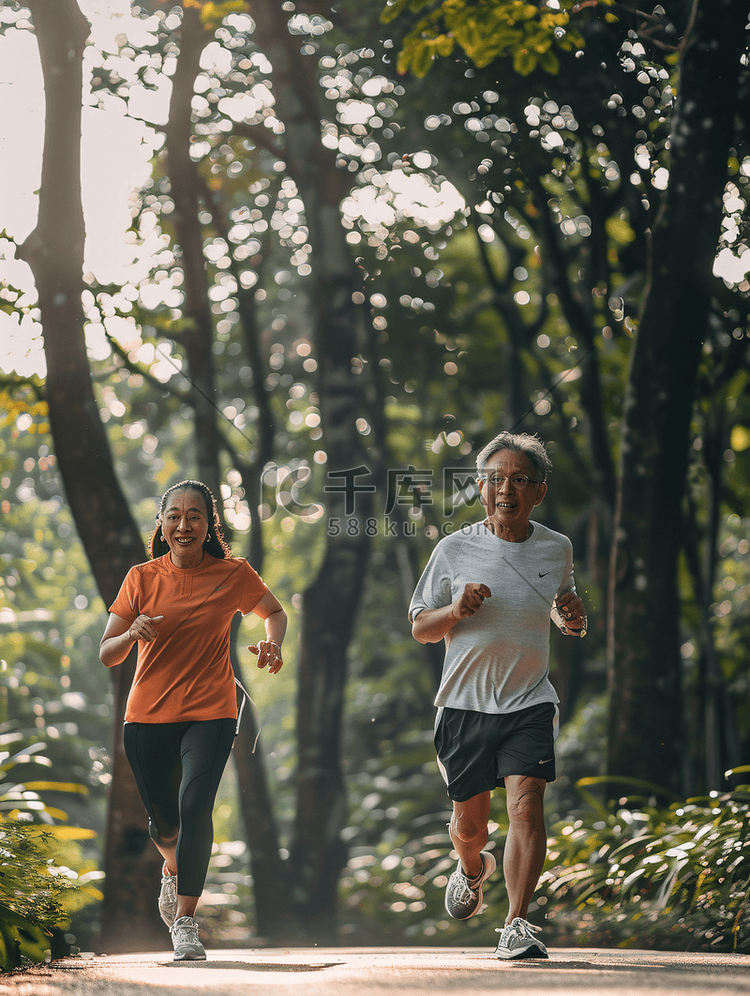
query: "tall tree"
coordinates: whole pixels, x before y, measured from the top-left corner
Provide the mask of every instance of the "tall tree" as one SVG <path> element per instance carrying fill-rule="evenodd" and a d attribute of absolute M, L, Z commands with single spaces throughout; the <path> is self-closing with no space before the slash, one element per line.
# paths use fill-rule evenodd
<path fill-rule="evenodd" d="M 193 427 L 198 478 L 208 483 L 215 495 L 220 496 L 223 477 L 220 459 L 228 448 L 234 464 L 243 469 L 247 492 L 252 494 L 261 469 L 273 452 L 273 422 L 264 387 L 263 364 L 259 347 L 254 311 L 245 294 L 239 311 L 247 357 L 253 371 L 256 401 L 263 414 L 259 420 L 255 459 L 250 461 L 234 450 L 219 429 L 218 388 L 213 353 L 215 331 L 209 292 L 211 287 L 204 250 L 204 227 L 199 219 L 202 211 L 211 210 L 213 229 L 228 238 L 225 206 L 217 195 L 213 200 L 197 165 L 189 155 L 194 125 L 191 107 L 202 53 L 214 34 L 202 21 L 199 8 L 184 6 L 182 14 L 179 43 L 167 124 L 165 128 L 167 168 L 174 205 L 173 222 L 179 264 L 184 270 L 185 301 L 183 310 L 189 324 L 180 332 L 169 330 L 173 338 L 184 348 L 191 387 L 190 404 L 194 412 Z M 251 856 L 257 931 L 260 936 L 275 939 L 285 936 L 293 929 L 288 907 L 278 903 L 279 884 L 285 881 L 285 868 L 281 860 L 278 829 L 273 814 L 261 753 L 256 750 L 258 732 L 253 711 L 246 710 L 232 757 L 238 774 L 239 801 Z M 258 571 L 262 570 L 263 549 L 257 508 L 253 508 L 254 529 L 251 535 L 251 562 Z M 244 680 L 236 648 L 240 619 L 232 626 L 231 655 L 236 677 Z"/>
<path fill-rule="evenodd" d="M 167 165 L 174 205 L 173 222 L 176 241 L 185 275 L 184 283 L 185 297 L 183 312 L 187 322 L 178 337 L 186 355 L 191 385 L 191 404 L 194 414 L 194 437 L 198 475 L 216 495 L 220 495 L 219 442 L 215 403 L 215 368 L 213 352 L 214 329 L 208 293 L 209 285 L 203 248 L 203 230 L 199 218 L 203 188 L 200 176 L 190 156 L 193 127 L 191 108 L 195 81 L 200 71 L 201 56 L 212 35 L 201 25 L 200 10 L 194 6 L 183 10 L 179 55 L 176 62 L 167 121 L 165 129 Z"/>
<path fill-rule="evenodd" d="M 277 113 L 284 124 L 284 157 L 303 201 L 314 259 L 310 306 L 318 369 L 318 393 L 330 486 L 326 501 L 328 522 L 340 526 L 328 529 L 324 556 L 317 574 L 303 593 L 299 666 L 297 804 L 290 854 L 295 874 L 292 895 L 293 906 L 313 939 L 335 938 L 338 878 L 348 856 L 341 835 L 347 820 L 346 795 L 342 771 L 341 732 L 350 640 L 363 589 L 370 543 L 364 523 L 368 518 L 371 496 L 359 492 L 356 510 L 350 509 L 352 472 L 361 466 L 364 455 L 357 423 L 365 410 L 362 380 L 353 374 L 353 359 L 362 351 L 361 312 L 355 301 L 361 285 L 341 224 L 339 205 L 348 189 L 336 164 L 336 156 L 322 144 L 315 61 L 302 54 L 298 38 L 291 33 L 288 15 L 275 0 L 256 0 L 252 5 L 258 45 L 270 60 Z M 346 528 L 347 519 L 355 521 L 357 528 Z"/>
<path fill-rule="evenodd" d="M 696 396 L 698 368 L 707 334 L 712 301 L 718 282 L 712 274 L 720 230 L 729 156 L 735 146 L 741 76 L 748 73 L 741 59 L 747 48 L 747 11 L 730 0 L 694 3 L 681 52 L 679 95 L 671 126 L 669 185 L 661 214 L 652 234 L 649 281 L 631 361 L 624 412 L 612 572 L 612 671 L 608 766 L 613 775 L 626 774 L 657 782 L 677 791 L 683 787 L 680 672 L 680 623 L 676 564 L 681 545 L 680 512 L 685 490 L 690 423 Z"/>
<path fill-rule="evenodd" d="M 19 256 L 27 261 L 34 275 L 39 301 L 47 370 L 45 390 L 53 442 L 68 501 L 101 596 L 107 605 L 113 601 L 128 568 L 144 560 L 144 546 L 119 482 L 93 390 L 84 334 L 83 283 L 84 224 L 81 196 L 80 165 L 83 50 L 90 28 L 74 0 L 50 4 L 42 0 L 29 0 L 43 71 L 46 108 L 42 175 L 37 226 L 19 249 Z M 143 811 L 121 741 L 122 720 L 134 669 L 134 653 L 113 672 L 115 695 L 113 774 L 109 803 L 106 864 L 108 869 L 102 920 L 102 944 L 109 950 L 118 950 L 127 934 L 126 944 L 153 946 L 158 915 L 152 895 L 143 886 L 158 879 L 159 861 L 143 827 Z"/>

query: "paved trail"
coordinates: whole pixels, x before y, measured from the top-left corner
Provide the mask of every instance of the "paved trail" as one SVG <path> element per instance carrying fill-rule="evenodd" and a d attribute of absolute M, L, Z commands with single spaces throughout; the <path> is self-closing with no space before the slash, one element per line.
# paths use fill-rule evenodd
<path fill-rule="evenodd" d="M 666 953 L 593 949 L 553 949 L 549 961 L 499 962 L 484 948 L 318 948 L 209 951 L 206 963 L 172 964 L 171 952 L 69 959 L 9 976 L 0 976 L 0 994 L 11 996 L 186 996 L 191 991 L 198 996 L 353 996 L 419 996 L 434 992 L 462 996 L 505 992 L 549 996 L 724 996 L 750 994 L 750 955 Z"/>

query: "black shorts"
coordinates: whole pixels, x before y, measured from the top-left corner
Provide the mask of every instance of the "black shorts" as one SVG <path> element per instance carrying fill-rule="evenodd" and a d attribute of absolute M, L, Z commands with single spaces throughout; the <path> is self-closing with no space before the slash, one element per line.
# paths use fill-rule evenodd
<path fill-rule="evenodd" d="M 448 794 L 452 800 L 462 802 L 482 793 L 504 785 L 504 777 L 510 775 L 533 776 L 550 782 L 555 780 L 554 732 L 555 704 L 546 702 L 507 714 L 492 714 L 444 708 L 436 729 L 434 739 L 440 770 L 447 784 Z"/>

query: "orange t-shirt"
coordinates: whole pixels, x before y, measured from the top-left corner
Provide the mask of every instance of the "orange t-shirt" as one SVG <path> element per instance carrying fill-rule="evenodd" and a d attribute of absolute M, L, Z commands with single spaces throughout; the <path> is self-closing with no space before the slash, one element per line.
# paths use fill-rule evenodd
<path fill-rule="evenodd" d="M 205 553 L 201 564 L 194 568 L 180 569 L 173 564 L 169 554 L 131 569 L 109 611 L 131 623 L 140 614 L 163 617 L 156 640 L 139 642 L 136 670 L 126 709 L 125 722 L 165 723 L 237 717 L 236 687 L 229 654 L 231 621 L 238 611 L 244 615 L 252 610 L 268 589 L 250 564 L 242 558 L 218 559 Z"/>

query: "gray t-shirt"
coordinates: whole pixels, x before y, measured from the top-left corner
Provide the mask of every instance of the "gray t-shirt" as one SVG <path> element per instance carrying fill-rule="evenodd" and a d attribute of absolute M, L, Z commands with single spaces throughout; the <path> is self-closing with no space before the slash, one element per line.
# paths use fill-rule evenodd
<path fill-rule="evenodd" d="M 534 522 L 530 537 L 521 543 L 512 543 L 496 537 L 483 523 L 476 523 L 442 539 L 436 546 L 414 592 L 408 614 L 412 621 L 421 610 L 443 607 L 460 597 L 467 583 L 485 583 L 492 593 L 473 615 L 456 623 L 445 637 L 446 651 L 440 686 L 434 703 L 438 706 L 495 714 L 509 713 L 544 702 L 558 703 L 558 697 L 549 679 L 549 647 L 550 613 L 556 596 L 574 589 L 572 544 L 566 536 Z"/>

